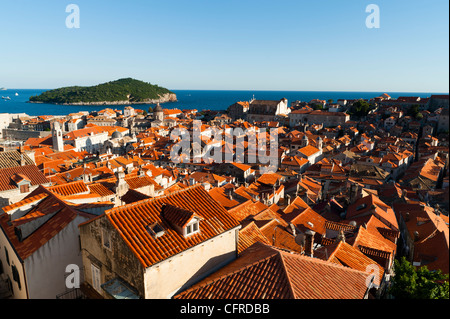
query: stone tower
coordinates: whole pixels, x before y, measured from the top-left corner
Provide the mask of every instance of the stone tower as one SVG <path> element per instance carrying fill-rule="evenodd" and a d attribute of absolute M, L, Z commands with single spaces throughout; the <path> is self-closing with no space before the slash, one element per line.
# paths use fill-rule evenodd
<path fill-rule="evenodd" d="M 320 151 L 323 147 L 323 141 L 321 137 L 319 136 L 317 139 L 317 147 Z"/>
<path fill-rule="evenodd" d="M 303 135 L 301 143 L 301 147 L 305 147 L 308 146 L 309 142 L 309 140 L 307 136 L 305 135 L 307 134 Z"/>
<path fill-rule="evenodd" d="M 53 121 L 52 134 L 52 145 L 54 150 L 60 152 L 64 151 L 64 145 L 62 133 L 62 130 L 59 122 L 55 121 L 54 123 Z"/>
<path fill-rule="evenodd" d="M 154 115 L 154 120 L 158 120 L 162 122 L 164 121 L 164 113 L 162 108 L 158 102 L 157 105 L 153 111 Z"/>

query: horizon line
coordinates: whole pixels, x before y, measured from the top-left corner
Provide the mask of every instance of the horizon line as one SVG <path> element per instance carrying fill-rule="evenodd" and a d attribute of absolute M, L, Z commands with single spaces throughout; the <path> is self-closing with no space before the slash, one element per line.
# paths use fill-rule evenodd
<path fill-rule="evenodd" d="M 310 92 L 325 93 L 323 92 L 330 93 L 382 93 L 380 92 L 387 93 L 407 93 L 411 94 L 415 93 L 420 94 L 418 93 L 425 94 L 449 94 L 449 92 L 429 91 L 397 91 L 377 90 L 363 91 L 359 90 L 355 91 L 347 90 L 292 90 L 270 89 L 194 89 L 179 88 L 175 89 L 168 89 L 174 91 L 229 91 L 254 92 Z M 6 90 L 52 90 L 62 88 L 61 86 L 57 88 L 6 88 Z"/>

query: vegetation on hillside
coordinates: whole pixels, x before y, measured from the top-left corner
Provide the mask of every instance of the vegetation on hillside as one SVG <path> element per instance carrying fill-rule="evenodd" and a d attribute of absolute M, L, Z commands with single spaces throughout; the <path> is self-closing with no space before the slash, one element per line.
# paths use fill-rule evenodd
<path fill-rule="evenodd" d="M 89 87 L 74 86 L 61 88 L 47 91 L 37 96 L 30 97 L 30 102 L 39 102 L 55 104 L 89 103 L 106 101 L 107 102 L 127 101 L 131 102 L 145 102 L 146 100 L 159 99 L 163 94 L 174 93 L 165 88 L 141 81 L 130 78 L 126 78 Z"/>

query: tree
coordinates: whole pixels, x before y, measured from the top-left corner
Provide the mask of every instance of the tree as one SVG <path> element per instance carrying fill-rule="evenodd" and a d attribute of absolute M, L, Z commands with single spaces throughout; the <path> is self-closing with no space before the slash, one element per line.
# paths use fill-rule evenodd
<path fill-rule="evenodd" d="M 412 117 L 418 119 L 419 116 L 423 117 L 423 116 L 420 112 L 419 105 L 412 105 L 408 110 L 406 114 L 407 115 Z"/>
<path fill-rule="evenodd" d="M 404 256 L 394 262 L 395 275 L 392 281 L 392 285 L 389 292 L 393 296 L 398 299 L 449 299 L 449 289 L 448 274 L 444 274 L 439 270 L 435 271 L 431 271 L 425 266 L 417 268 L 412 265 Z"/>
<path fill-rule="evenodd" d="M 349 111 L 349 114 L 354 115 L 359 117 L 363 116 L 367 116 L 370 110 L 370 104 L 366 101 L 362 100 L 358 100 L 352 105 Z"/>
<path fill-rule="evenodd" d="M 319 103 L 317 103 L 313 104 L 314 111 L 315 110 L 323 110 L 323 105 Z"/>
<path fill-rule="evenodd" d="M 153 108 L 150 106 L 148 109 L 148 113 L 153 113 Z"/>

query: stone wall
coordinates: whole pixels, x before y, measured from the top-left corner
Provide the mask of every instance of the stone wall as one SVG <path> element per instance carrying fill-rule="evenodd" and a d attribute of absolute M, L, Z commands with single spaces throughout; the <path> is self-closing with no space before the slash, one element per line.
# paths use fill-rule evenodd
<path fill-rule="evenodd" d="M 2 135 L 4 139 L 8 139 L 25 141 L 30 138 L 40 138 L 45 137 L 49 135 L 51 135 L 51 131 L 29 131 L 21 130 L 3 129 L 2 131 Z"/>

